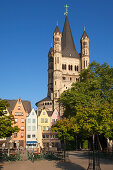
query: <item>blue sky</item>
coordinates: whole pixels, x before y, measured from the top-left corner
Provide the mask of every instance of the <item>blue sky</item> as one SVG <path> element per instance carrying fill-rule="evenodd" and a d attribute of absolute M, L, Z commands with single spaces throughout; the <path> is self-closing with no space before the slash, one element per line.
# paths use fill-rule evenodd
<path fill-rule="evenodd" d="M 70 6 L 68 10 L 68 17 L 71 28 L 72 33 L 75 43 L 76 50 L 80 53 L 80 39 L 82 35 L 84 27 L 85 26 L 88 35 L 90 39 L 90 61 L 94 60 L 100 63 L 106 62 L 111 66 L 113 66 L 113 0 L 48 0 L 1 0 L 0 3 L 0 74 L 0 98 L 4 99 L 18 99 L 19 96 L 23 100 L 27 100 L 31 101 L 33 108 L 36 102 L 46 97 L 47 93 L 48 76 L 47 72 L 48 66 L 48 52 L 53 42 L 53 33 L 55 28 L 58 20 L 58 25 L 62 33 L 65 18 L 64 14 L 65 10 L 64 6 L 66 3 Z"/>

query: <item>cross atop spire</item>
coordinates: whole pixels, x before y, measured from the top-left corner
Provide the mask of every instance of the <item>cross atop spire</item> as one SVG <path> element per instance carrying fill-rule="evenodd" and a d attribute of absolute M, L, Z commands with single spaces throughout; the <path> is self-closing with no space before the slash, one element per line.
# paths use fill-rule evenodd
<path fill-rule="evenodd" d="M 68 12 L 68 7 L 70 7 L 66 4 L 64 7 L 66 8 L 66 12 L 63 14 L 67 16 Z"/>

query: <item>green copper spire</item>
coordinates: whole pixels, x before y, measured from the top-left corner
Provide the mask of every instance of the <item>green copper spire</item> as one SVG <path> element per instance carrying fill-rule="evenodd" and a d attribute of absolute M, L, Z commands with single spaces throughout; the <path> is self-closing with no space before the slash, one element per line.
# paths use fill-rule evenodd
<path fill-rule="evenodd" d="M 58 19 L 57 21 L 57 27 L 58 25 Z"/>
<path fill-rule="evenodd" d="M 84 27 L 84 32 L 85 30 L 85 25 Z"/>
<path fill-rule="evenodd" d="M 66 8 L 66 12 L 63 14 L 67 16 L 68 12 L 68 7 L 69 7 L 66 3 L 66 6 L 63 6 Z"/>

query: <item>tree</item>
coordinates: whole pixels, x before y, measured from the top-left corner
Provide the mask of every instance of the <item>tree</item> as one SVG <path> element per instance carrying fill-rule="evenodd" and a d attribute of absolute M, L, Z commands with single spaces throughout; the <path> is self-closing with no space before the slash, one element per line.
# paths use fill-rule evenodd
<path fill-rule="evenodd" d="M 64 145 L 62 146 L 64 150 L 64 159 L 65 157 L 65 151 L 68 146 L 69 149 L 69 144 L 74 142 L 74 138 L 75 132 L 76 134 L 79 130 L 76 123 L 76 120 L 73 116 L 71 119 L 67 118 L 62 119 L 58 121 L 53 125 L 52 126 L 51 128 L 53 132 L 57 132 L 57 137 L 62 141 L 60 142 Z"/>
<path fill-rule="evenodd" d="M 16 126 L 14 126 L 15 122 L 14 120 L 14 116 L 12 115 L 7 115 L 6 111 L 6 107 L 10 106 L 9 105 L 6 100 L 0 100 L 0 138 L 10 137 L 12 134 L 12 133 L 20 131 L 18 130 L 20 129 Z"/>
<path fill-rule="evenodd" d="M 80 81 L 76 83 L 73 84 L 71 89 L 68 90 L 63 92 L 59 100 L 62 105 L 64 108 L 64 117 L 71 118 L 71 117 L 75 117 L 77 122 L 77 126 L 79 127 L 79 133 L 84 134 L 85 134 L 85 136 L 99 135 L 104 134 L 105 138 L 112 137 L 113 137 L 113 85 L 113 68 L 106 64 L 105 63 L 101 65 L 95 62 L 93 62 L 89 65 L 89 69 L 83 70 L 80 74 Z"/>

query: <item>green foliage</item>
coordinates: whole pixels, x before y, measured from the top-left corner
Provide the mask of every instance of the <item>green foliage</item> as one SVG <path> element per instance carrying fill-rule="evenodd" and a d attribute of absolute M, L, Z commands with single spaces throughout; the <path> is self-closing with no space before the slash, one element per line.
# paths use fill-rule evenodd
<path fill-rule="evenodd" d="M 69 118 L 74 117 L 76 120 L 76 125 L 78 130 L 76 132 L 86 137 L 90 136 L 94 133 L 99 135 L 104 134 L 105 137 L 113 137 L 113 68 L 106 64 L 105 63 L 101 65 L 95 62 L 93 62 L 89 65 L 89 69 L 83 70 L 80 74 L 80 81 L 76 83 L 73 83 L 72 88 L 68 90 L 63 92 L 59 100 L 62 105 L 64 109 L 64 117 Z"/>
<path fill-rule="evenodd" d="M 65 118 L 58 121 L 57 122 L 56 124 L 52 125 L 51 129 L 52 129 L 53 132 L 57 132 L 58 133 L 57 136 L 61 141 L 64 141 L 64 138 L 67 142 L 68 141 L 74 140 L 74 133 L 77 133 L 79 130 L 77 126 L 76 120 L 73 116 L 72 118 L 68 119 L 70 118 Z"/>
<path fill-rule="evenodd" d="M 0 100 L 0 138 L 10 137 L 12 134 L 12 133 L 20 131 L 18 130 L 20 129 L 16 126 L 14 126 L 15 122 L 14 120 L 14 116 L 12 115 L 8 115 L 7 117 L 6 112 L 4 115 L 4 110 L 5 110 L 7 106 L 9 106 L 6 100 Z"/>

